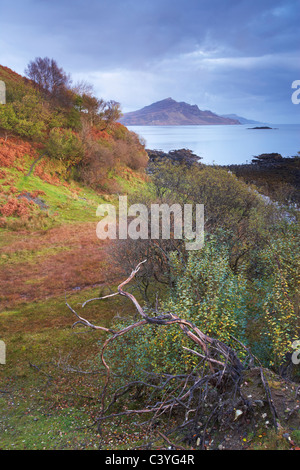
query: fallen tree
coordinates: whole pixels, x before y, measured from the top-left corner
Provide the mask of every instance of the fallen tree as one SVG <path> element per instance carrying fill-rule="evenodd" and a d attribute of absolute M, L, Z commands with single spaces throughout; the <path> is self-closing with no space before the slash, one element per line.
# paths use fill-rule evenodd
<path fill-rule="evenodd" d="M 104 332 L 110 335 L 103 343 L 101 353 L 101 360 L 106 372 L 105 382 L 101 395 L 101 407 L 99 415 L 95 421 L 100 432 L 104 420 L 131 415 L 146 415 L 151 417 L 144 423 L 152 430 L 163 420 L 164 432 L 157 431 L 167 444 L 171 444 L 173 448 L 182 449 L 182 445 L 171 442 L 169 436 L 174 435 L 187 445 L 191 445 L 204 449 L 213 426 L 220 432 L 228 427 L 232 429 L 235 421 L 251 426 L 257 426 L 257 415 L 261 416 L 262 409 L 267 410 L 271 423 L 277 433 L 279 422 L 278 412 L 274 403 L 267 378 L 266 370 L 262 367 L 259 361 L 241 342 L 234 338 L 239 349 L 244 351 L 243 359 L 239 358 L 236 351 L 222 342 L 205 334 L 193 323 L 170 312 L 153 316 L 149 316 L 132 294 L 123 289 L 133 279 L 146 261 L 143 261 L 134 269 L 129 277 L 118 286 L 117 292 L 106 296 L 87 300 L 81 307 L 92 301 L 103 300 L 118 295 L 125 296 L 133 303 L 141 319 L 117 331 L 94 324 L 80 315 L 67 303 L 68 307 L 77 319 L 73 326 L 81 325 Z M 193 348 L 183 347 L 197 358 L 197 364 L 192 370 L 178 374 L 160 374 L 145 371 L 145 379 L 132 380 L 118 388 L 111 394 L 107 393 L 113 376 L 111 368 L 106 359 L 105 354 L 112 342 L 134 330 L 147 325 L 166 326 L 177 325 L 193 344 Z M 130 404 L 135 398 L 140 405 L 141 397 L 145 397 L 145 390 L 148 390 L 147 401 L 142 407 L 128 408 L 128 404 L 121 410 L 114 411 L 114 405 L 130 393 Z M 247 380 L 253 382 L 254 378 L 259 382 L 263 395 L 252 396 L 247 394 Z M 143 447 L 148 448 L 153 444 L 147 441 Z M 298 414 L 299 404 L 294 407 Z M 298 388 L 295 397 L 297 398 Z"/>

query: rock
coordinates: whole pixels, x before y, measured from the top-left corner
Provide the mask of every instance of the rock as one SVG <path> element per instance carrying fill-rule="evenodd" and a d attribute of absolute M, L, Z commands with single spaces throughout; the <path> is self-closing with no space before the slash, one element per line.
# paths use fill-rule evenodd
<path fill-rule="evenodd" d="M 261 400 L 254 400 L 253 404 L 262 408 L 263 406 L 264 408 L 264 402 Z"/>
<path fill-rule="evenodd" d="M 238 409 L 235 411 L 235 416 L 234 420 L 237 420 L 243 413 L 244 412 Z"/>
<path fill-rule="evenodd" d="M 189 166 L 195 164 L 199 164 L 201 157 L 195 154 L 189 149 L 181 149 L 169 151 L 168 153 L 158 150 L 152 150 L 146 149 L 149 159 L 149 163 L 154 162 L 161 160 L 168 159 L 173 163 L 185 163 Z"/>

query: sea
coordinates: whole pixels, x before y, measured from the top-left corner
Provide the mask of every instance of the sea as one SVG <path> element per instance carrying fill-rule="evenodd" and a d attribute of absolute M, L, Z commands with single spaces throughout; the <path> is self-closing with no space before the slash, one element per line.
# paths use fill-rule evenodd
<path fill-rule="evenodd" d="M 194 154 L 198 155 L 202 162 L 208 165 L 223 165 L 251 163 L 251 160 L 256 156 L 265 153 L 278 153 L 285 157 L 289 157 L 297 155 L 300 150 L 300 124 L 267 124 L 272 129 L 253 129 L 261 124 L 253 125 L 246 124 L 244 125 L 208 125 L 176 126 L 128 126 L 128 129 L 136 133 L 143 139 L 146 144 L 146 149 L 157 150 L 161 150 L 165 152 L 185 148 L 191 150 Z"/>

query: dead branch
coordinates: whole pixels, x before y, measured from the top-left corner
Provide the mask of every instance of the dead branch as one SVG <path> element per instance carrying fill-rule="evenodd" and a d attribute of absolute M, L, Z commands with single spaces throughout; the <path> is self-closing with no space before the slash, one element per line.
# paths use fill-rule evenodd
<path fill-rule="evenodd" d="M 172 447 L 170 448 L 181 450 L 185 450 L 187 449 L 183 447 L 173 443 L 162 433 L 160 432 L 157 433 Z"/>
<path fill-rule="evenodd" d="M 261 378 L 267 397 L 269 405 L 272 415 L 273 419 L 273 423 L 276 431 L 277 431 L 278 426 L 276 418 L 278 417 L 277 411 L 274 405 L 270 389 L 267 381 L 264 375 L 262 367 L 260 367 L 260 372 Z"/>
<path fill-rule="evenodd" d="M 239 389 L 242 375 L 245 367 L 240 361 L 235 351 L 222 342 L 206 335 L 194 324 L 171 313 L 158 315 L 157 310 L 154 317 L 148 316 L 135 297 L 123 289 L 135 276 L 146 260 L 138 264 L 127 279 L 118 286 L 118 292 L 102 297 L 87 300 L 82 306 L 83 307 L 89 302 L 96 300 L 103 300 L 119 294 L 128 298 L 135 306 L 141 320 L 129 325 L 118 331 L 95 325 L 81 316 L 67 303 L 66 304 L 71 311 L 79 319 L 73 326 L 80 324 L 90 328 L 108 333 L 112 335 L 104 341 L 101 352 L 101 359 L 106 371 L 106 377 L 101 396 L 101 411 L 98 420 L 98 429 L 103 420 L 110 418 L 134 414 L 139 415 L 148 413 L 152 416 L 148 422 L 150 427 L 163 415 L 171 415 L 176 410 L 182 410 L 184 417 L 183 423 L 177 427 L 176 431 L 189 428 L 191 437 L 198 430 L 200 417 L 206 416 L 207 421 L 203 426 L 203 439 L 206 433 L 208 425 L 213 417 L 216 421 L 220 415 L 225 416 L 228 421 L 232 411 L 239 401 L 246 407 L 245 401 Z M 117 390 L 107 405 L 107 393 L 111 377 L 111 370 L 105 358 L 105 352 L 112 342 L 134 329 L 150 325 L 172 325 L 177 324 L 182 331 L 196 346 L 200 347 L 201 352 L 185 347 L 187 351 L 199 357 L 199 363 L 194 370 L 187 374 L 171 375 L 158 375 L 152 374 L 157 383 L 150 381 L 134 381 Z M 141 409 L 127 409 L 118 413 L 108 413 L 116 401 L 138 385 L 147 388 L 152 388 L 151 398 L 160 391 L 160 399 Z M 262 372 L 261 378 L 268 396 L 270 406 L 275 421 L 276 410 L 274 408 L 265 379 Z M 206 399 L 218 393 L 218 401 L 214 401 L 213 410 L 206 410 Z M 171 381 L 176 381 L 176 385 L 170 386 Z M 163 438 L 168 442 L 164 434 Z"/>

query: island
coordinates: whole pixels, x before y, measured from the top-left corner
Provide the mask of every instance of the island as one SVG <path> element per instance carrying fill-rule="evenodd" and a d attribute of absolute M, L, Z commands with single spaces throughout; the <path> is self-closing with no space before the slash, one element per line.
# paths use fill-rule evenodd
<path fill-rule="evenodd" d="M 125 113 L 123 115 L 119 120 L 120 123 L 126 126 L 169 126 L 198 125 L 240 125 L 240 122 L 236 119 L 228 118 L 220 116 L 208 110 L 201 111 L 197 105 L 193 105 L 183 102 L 178 102 L 171 98 L 168 98 L 154 103 L 136 111 Z"/>
<path fill-rule="evenodd" d="M 262 129 L 275 129 L 268 126 L 256 126 L 258 127 L 247 128 L 251 130 L 255 129 L 253 130 Z"/>

